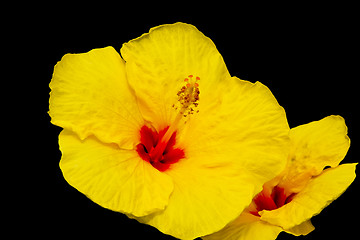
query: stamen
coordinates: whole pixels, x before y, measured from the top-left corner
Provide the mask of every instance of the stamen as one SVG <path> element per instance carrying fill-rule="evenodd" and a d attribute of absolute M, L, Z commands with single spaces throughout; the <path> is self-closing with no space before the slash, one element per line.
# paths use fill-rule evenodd
<path fill-rule="evenodd" d="M 178 102 L 180 103 L 180 107 L 173 105 L 174 110 L 180 109 L 174 121 L 170 126 L 168 130 L 165 134 L 161 140 L 165 142 L 169 140 L 173 132 L 177 129 L 181 119 L 198 112 L 200 111 L 193 108 L 197 108 L 199 103 L 199 95 L 200 93 L 198 80 L 199 82 L 200 78 L 198 76 L 194 78 L 193 75 L 188 75 L 188 77 L 184 79 L 185 85 L 181 87 L 177 94 L 178 98 Z"/>

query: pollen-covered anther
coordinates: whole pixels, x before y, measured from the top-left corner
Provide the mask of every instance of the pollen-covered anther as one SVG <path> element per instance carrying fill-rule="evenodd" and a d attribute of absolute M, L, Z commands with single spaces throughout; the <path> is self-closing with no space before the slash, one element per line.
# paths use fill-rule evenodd
<path fill-rule="evenodd" d="M 200 92 L 199 87 L 199 83 L 197 82 L 201 79 L 198 76 L 194 78 L 193 75 L 189 75 L 188 77 L 184 79 L 185 85 L 179 90 L 177 94 L 178 98 L 178 102 L 180 103 L 181 111 L 184 117 L 186 117 L 192 114 L 194 114 L 194 112 L 199 112 L 199 110 L 195 111 L 194 108 L 198 107 L 199 101 L 199 96 Z"/>

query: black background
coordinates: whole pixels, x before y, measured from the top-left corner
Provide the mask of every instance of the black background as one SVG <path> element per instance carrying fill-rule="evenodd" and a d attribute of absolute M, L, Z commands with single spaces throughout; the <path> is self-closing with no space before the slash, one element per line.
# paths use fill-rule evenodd
<path fill-rule="evenodd" d="M 26 18 L 12 28 L 17 51 L 11 60 L 16 67 L 13 73 L 18 76 L 23 72 L 25 76 L 16 78 L 15 84 L 20 85 L 14 93 L 25 97 L 20 106 L 16 106 L 17 118 L 26 129 L 15 133 L 15 140 L 11 143 L 16 146 L 15 156 L 25 173 L 14 171 L 14 175 L 26 178 L 16 187 L 12 203 L 17 204 L 9 225 L 17 227 L 15 234 L 23 233 L 29 236 L 60 237 L 77 237 L 83 238 L 98 236 L 102 239 L 174 239 L 159 232 L 155 229 L 132 220 L 121 214 L 104 209 L 89 200 L 65 181 L 58 166 L 61 154 L 58 148 L 57 138 L 61 129 L 50 124 L 48 110 L 49 84 L 54 66 L 65 53 L 82 53 L 98 47 L 113 46 L 118 52 L 122 44 L 145 33 L 152 27 L 162 24 L 180 21 L 192 24 L 213 40 L 223 57 L 231 75 L 253 82 L 260 81 L 269 87 L 279 102 L 286 110 L 290 127 L 321 119 L 329 115 L 336 114 L 343 116 L 349 128 L 349 136 L 353 142 L 344 162 L 358 162 L 360 138 L 358 106 L 358 51 L 357 47 L 358 39 L 355 21 L 354 6 L 324 5 L 265 6 L 261 5 L 249 7 L 235 6 L 225 6 L 221 3 L 216 3 L 215 10 L 209 10 L 206 5 L 196 9 L 193 5 L 156 6 L 157 12 L 138 2 L 139 6 L 107 5 L 78 8 L 72 5 L 61 5 L 46 6 L 46 10 L 38 10 L 30 13 Z M 313 217 L 313 223 L 316 228 L 314 232 L 298 239 L 322 239 L 340 236 L 345 239 L 353 239 L 358 233 L 357 229 L 359 212 L 358 203 L 359 180 L 357 178 L 346 192 L 317 216 Z M 295 237 L 282 232 L 277 239 L 295 239 Z M 178 13 L 172 11 L 182 7 Z M 19 156 L 26 152 L 26 158 Z M 31 111 L 30 116 L 26 111 Z"/>

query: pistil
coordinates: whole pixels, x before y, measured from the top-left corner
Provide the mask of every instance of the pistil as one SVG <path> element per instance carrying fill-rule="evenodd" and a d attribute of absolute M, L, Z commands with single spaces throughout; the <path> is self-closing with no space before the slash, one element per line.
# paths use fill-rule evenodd
<path fill-rule="evenodd" d="M 195 111 L 199 103 L 199 94 L 200 94 L 198 81 L 201 79 L 198 77 L 193 78 L 193 74 L 184 79 L 185 85 L 181 87 L 177 94 L 178 98 L 178 103 L 172 107 L 178 112 L 172 123 L 167 127 L 159 132 L 154 131 L 144 125 L 140 131 L 141 141 L 136 147 L 137 152 L 142 159 L 149 162 L 160 171 L 164 171 L 169 168 L 169 166 L 185 156 L 184 150 L 178 148 L 174 148 L 176 141 L 176 133 L 182 123 L 182 119 L 200 111 Z"/>

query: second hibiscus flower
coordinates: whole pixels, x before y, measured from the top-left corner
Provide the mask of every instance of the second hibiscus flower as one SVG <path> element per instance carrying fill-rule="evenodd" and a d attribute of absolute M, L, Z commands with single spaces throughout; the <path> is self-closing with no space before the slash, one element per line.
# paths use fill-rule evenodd
<path fill-rule="evenodd" d="M 234 221 L 219 232 L 203 238 L 205 240 L 214 240 L 218 239 L 229 240 L 274 240 L 282 230 L 294 235 L 306 235 L 315 229 L 310 219 L 342 194 L 355 179 L 355 173 L 356 163 L 339 165 L 345 156 L 350 146 L 350 140 L 347 135 L 347 129 L 344 119 L 339 116 L 330 116 L 320 120 L 290 129 L 291 150 L 287 159 L 287 166 L 277 177 L 264 184 L 263 191 L 256 195 L 248 208 Z"/>

